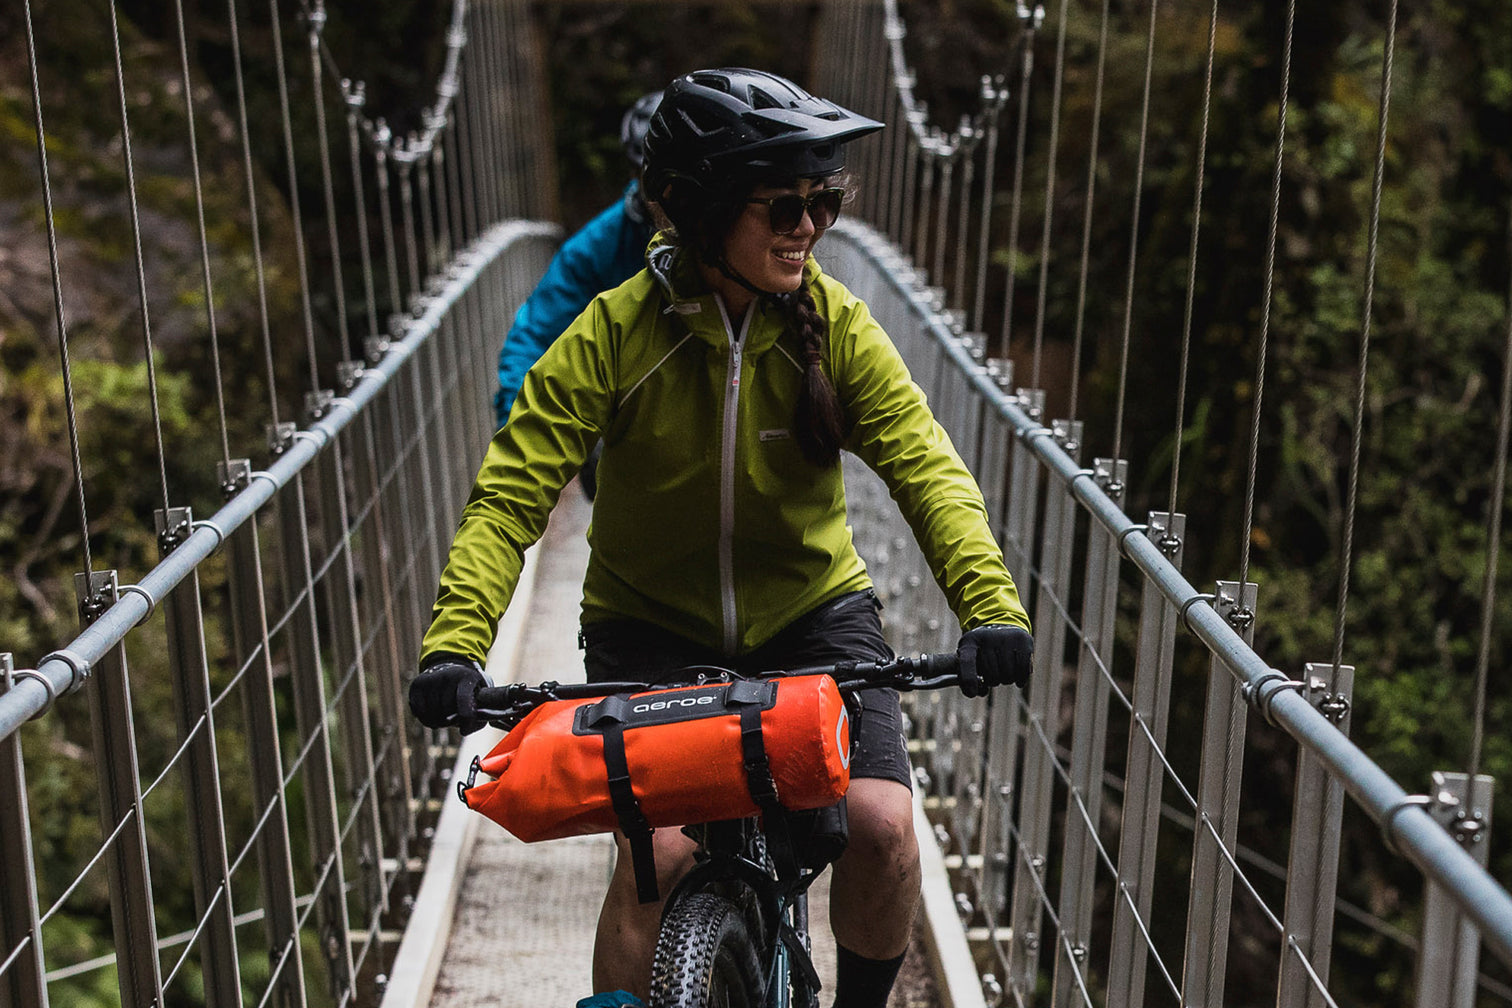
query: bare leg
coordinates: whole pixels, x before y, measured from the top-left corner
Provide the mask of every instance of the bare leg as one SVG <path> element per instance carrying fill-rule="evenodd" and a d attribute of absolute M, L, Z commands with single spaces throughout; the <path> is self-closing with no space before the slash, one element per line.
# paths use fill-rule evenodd
<path fill-rule="evenodd" d="M 626 990 L 645 1000 L 648 996 L 652 961 L 659 929 L 662 902 L 642 904 L 638 902 L 632 858 L 625 837 L 616 831 L 617 857 L 597 926 L 593 963 L 593 986 L 595 992 Z M 653 837 L 659 892 L 664 897 L 692 865 L 693 842 L 675 827 L 657 829 Z"/>
<path fill-rule="evenodd" d="M 831 923 L 837 943 L 867 959 L 887 960 L 902 955 L 907 948 L 920 895 L 920 871 L 917 841 L 913 831 L 913 808 L 911 791 L 899 782 L 874 778 L 854 779 L 847 794 L 850 839 L 845 852 L 834 866 L 831 885 Z"/>

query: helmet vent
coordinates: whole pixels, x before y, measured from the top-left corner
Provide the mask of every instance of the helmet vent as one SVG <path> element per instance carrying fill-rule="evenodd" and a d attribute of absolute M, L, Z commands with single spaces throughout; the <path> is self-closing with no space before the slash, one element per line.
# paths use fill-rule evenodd
<path fill-rule="evenodd" d="M 750 98 L 750 104 L 753 109 L 766 109 L 783 108 L 784 104 L 760 88 L 752 87 L 749 92 Z"/>

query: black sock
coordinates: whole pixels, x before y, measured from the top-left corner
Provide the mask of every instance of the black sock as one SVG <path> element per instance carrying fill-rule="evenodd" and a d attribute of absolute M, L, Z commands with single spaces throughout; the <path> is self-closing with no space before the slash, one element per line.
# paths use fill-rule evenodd
<path fill-rule="evenodd" d="M 905 957 L 902 953 L 893 959 L 879 960 L 865 958 L 837 944 L 836 986 L 834 1008 L 886 1008 L 889 995 Z"/>

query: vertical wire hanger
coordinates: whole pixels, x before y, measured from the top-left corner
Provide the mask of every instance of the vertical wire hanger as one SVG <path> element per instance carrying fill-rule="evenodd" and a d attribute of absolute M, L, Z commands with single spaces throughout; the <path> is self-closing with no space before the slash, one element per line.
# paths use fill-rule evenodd
<path fill-rule="evenodd" d="M 1206 56 L 1198 152 L 1196 161 L 1190 244 L 1178 376 L 1168 513 L 1177 514 L 1180 465 L 1183 446 L 1184 416 L 1188 379 L 1191 337 L 1205 178 L 1205 163 L 1208 140 L 1219 6 L 1218 0 L 1212 0 Z"/>
<path fill-rule="evenodd" d="M 1127 386 L 1127 376 L 1133 314 L 1135 280 L 1137 271 L 1141 205 L 1147 146 L 1150 98 L 1158 8 L 1158 0 L 1151 0 L 1150 5 L 1138 149 L 1130 232 L 1129 259 L 1126 281 L 1124 313 L 1120 354 L 1120 365 L 1113 445 L 1115 458 L 1122 457 L 1122 433 Z"/>
<path fill-rule="evenodd" d="M 1353 541 L 1358 497 L 1359 468 L 1365 418 L 1365 404 L 1379 239 L 1380 210 L 1385 168 L 1385 150 L 1388 131 L 1398 2 L 1391 0 L 1382 66 L 1378 113 L 1377 146 L 1375 159 L 1368 235 L 1364 301 L 1362 313 L 1360 350 L 1356 378 L 1354 427 L 1351 437 L 1351 450 L 1335 619 L 1332 665 L 1336 674 L 1341 664 L 1352 564 Z"/>
<path fill-rule="evenodd" d="M 110 7 L 113 52 L 122 136 L 122 153 L 134 255 L 133 263 L 137 282 L 138 316 L 141 329 L 149 402 L 157 456 L 160 497 L 164 514 L 170 509 L 169 492 L 166 471 L 166 455 L 162 433 L 160 399 L 158 394 L 150 312 L 146 282 L 141 227 L 133 158 L 118 21 L 114 3 Z"/>
<path fill-rule="evenodd" d="M 1263 295 L 1256 361 L 1247 476 L 1242 533 L 1240 571 L 1238 581 L 1242 585 L 1248 581 L 1258 467 L 1260 429 L 1267 365 L 1271 315 L 1274 298 L 1274 280 L 1281 187 L 1289 106 L 1289 91 L 1295 22 L 1296 0 L 1288 1 L 1282 57 L 1282 68 L 1272 180 L 1272 188 L 1264 273 Z"/>
<path fill-rule="evenodd" d="M 73 473 L 77 492 L 84 571 L 87 576 L 93 573 L 87 506 L 69 354 L 67 325 L 64 304 L 57 243 L 56 223 L 53 208 L 33 21 L 30 0 L 24 0 L 23 6 L 38 158 L 54 300 L 55 319 Z"/>
<path fill-rule="evenodd" d="M 207 331 L 210 344 L 219 430 L 223 463 L 229 468 L 230 455 L 225 392 L 218 332 L 216 321 L 214 292 L 205 217 L 203 184 L 198 149 L 194 110 L 194 95 L 190 71 L 183 5 L 183 0 L 175 0 L 175 12 L 180 54 L 181 81 L 184 93 L 186 121 L 195 198 L 201 265 L 201 276 L 205 301 Z"/>

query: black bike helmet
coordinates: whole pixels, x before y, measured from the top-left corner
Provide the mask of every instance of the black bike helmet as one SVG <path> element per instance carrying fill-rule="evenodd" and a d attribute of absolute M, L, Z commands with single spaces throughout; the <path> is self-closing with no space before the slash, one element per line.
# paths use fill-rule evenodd
<path fill-rule="evenodd" d="M 645 140 L 646 163 L 644 171 L 647 196 L 661 198 L 671 183 L 683 179 L 714 198 L 756 178 L 798 178 L 828 175 L 845 168 L 844 143 L 883 128 L 883 124 L 812 95 L 785 78 L 753 69 L 726 68 L 696 71 L 671 82 L 652 119 Z"/>
<path fill-rule="evenodd" d="M 620 140 L 627 156 L 638 172 L 644 167 L 645 157 L 645 138 L 652 116 L 661 100 L 663 93 L 658 90 L 646 94 L 639 98 L 623 115 L 620 128 Z"/>

